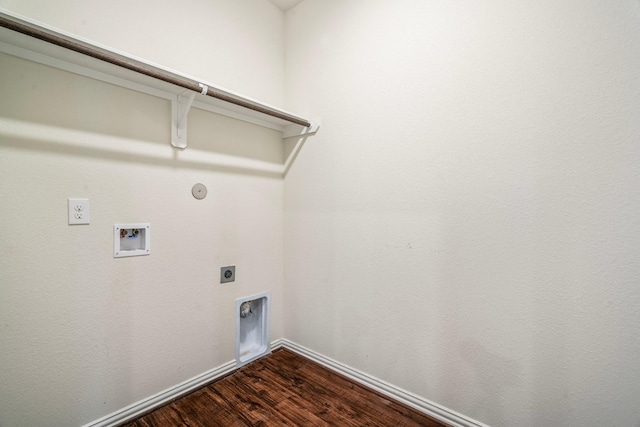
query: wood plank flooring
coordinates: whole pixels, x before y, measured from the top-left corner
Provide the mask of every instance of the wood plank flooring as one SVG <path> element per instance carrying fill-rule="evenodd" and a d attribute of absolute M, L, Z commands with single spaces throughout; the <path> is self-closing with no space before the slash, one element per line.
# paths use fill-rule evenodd
<path fill-rule="evenodd" d="M 243 426 L 413 426 L 442 427 L 447 425 L 428 416 L 360 385 L 314 362 L 286 349 L 279 349 L 231 374 L 131 422 L 127 423 L 121 427 L 167 427 L 180 426 L 197 427 L 220 426 L 228 427 Z"/>

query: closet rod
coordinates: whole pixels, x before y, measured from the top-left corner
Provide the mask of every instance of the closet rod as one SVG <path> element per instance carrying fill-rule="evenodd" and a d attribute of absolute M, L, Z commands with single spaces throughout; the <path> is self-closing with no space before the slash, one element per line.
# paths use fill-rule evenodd
<path fill-rule="evenodd" d="M 0 26 L 91 57 L 174 85 L 200 93 L 204 92 L 199 82 L 169 74 L 157 69 L 146 67 L 126 58 L 113 55 L 101 50 L 82 44 L 61 36 L 53 34 L 30 25 L 15 21 L 0 15 Z M 306 120 L 230 94 L 221 92 L 214 88 L 208 87 L 205 94 L 214 98 L 277 118 L 309 128 L 312 124 Z"/>

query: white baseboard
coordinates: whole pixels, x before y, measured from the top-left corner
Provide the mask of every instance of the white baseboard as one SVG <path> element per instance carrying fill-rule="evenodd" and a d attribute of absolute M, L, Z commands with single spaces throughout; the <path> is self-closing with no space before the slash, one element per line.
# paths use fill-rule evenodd
<path fill-rule="evenodd" d="M 271 342 L 271 351 L 276 350 L 282 347 L 291 350 L 340 374 L 433 417 L 450 424 L 455 427 L 489 427 L 484 424 L 466 417 L 440 405 L 422 398 L 355 369 L 313 351 L 286 339 L 279 339 Z M 174 399 L 186 394 L 232 372 L 237 369 L 236 361 L 233 360 L 156 394 L 85 425 L 82 427 L 112 427 L 132 420 L 169 402 Z"/>
<path fill-rule="evenodd" d="M 394 386 L 379 379 L 343 364 L 302 346 L 285 339 L 281 339 L 280 346 L 295 352 L 328 368 L 363 385 L 375 390 L 386 396 L 403 403 L 415 409 L 451 425 L 455 427 L 490 427 L 480 422 L 474 420 L 442 406 Z"/>
<path fill-rule="evenodd" d="M 284 346 L 285 339 L 281 338 L 271 342 L 271 351 L 274 351 Z"/>
<path fill-rule="evenodd" d="M 234 360 L 192 378 L 124 408 L 97 420 L 84 425 L 83 427 L 112 427 L 134 419 L 169 402 L 174 399 L 195 390 L 216 379 L 233 372 L 236 368 L 236 361 Z"/>

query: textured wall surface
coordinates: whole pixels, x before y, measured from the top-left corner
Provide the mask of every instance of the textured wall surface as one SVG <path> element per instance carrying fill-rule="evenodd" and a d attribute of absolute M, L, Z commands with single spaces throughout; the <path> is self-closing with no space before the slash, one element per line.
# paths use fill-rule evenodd
<path fill-rule="evenodd" d="M 283 337 L 492 426 L 634 426 L 640 424 L 639 394 L 640 234 L 640 143 L 640 4 L 636 1 L 450 2 L 358 0 L 306 0 L 284 15 L 267 1 L 109 2 L 0 0 L 0 6 L 96 41 L 273 104 L 322 121 L 322 131 L 307 142 L 285 180 L 240 168 L 224 167 L 224 158 L 273 163 L 282 161 L 279 134 L 194 109 L 189 116 L 190 149 L 179 154 L 169 147 L 169 102 L 3 55 L 0 61 L 0 357 L 0 425 L 82 425 L 233 359 L 235 297 L 272 291 L 272 338 Z M 139 221 L 152 223 L 152 256 L 112 259 L 112 224 Z M 85 197 L 91 200 L 91 225 L 69 227 L 66 222 L 67 197 Z M 238 264 L 238 279 L 234 285 L 218 285 L 218 267 Z M 210 194 L 203 202 L 193 199 L 189 190 L 196 181 L 207 185 Z"/>
<path fill-rule="evenodd" d="M 281 133 L 194 109 L 189 116 L 189 149 L 180 153 L 170 146 L 170 102 L 2 54 L 0 58 L 0 285 L 0 426 L 80 426 L 233 360 L 235 342 L 235 298 L 272 291 L 271 339 L 282 338 L 281 311 L 283 272 L 283 191 L 281 178 L 246 168 L 224 167 L 228 158 L 235 164 L 282 164 Z M 74 23 L 86 38 L 105 34 L 99 41 L 211 81 L 226 80 L 223 85 L 275 103 L 282 99 L 282 12 L 263 0 L 256 2 L 208 2 L 195 19 L 209 19 L 212 28 L 221 14 L 234 21 L 228 24 L 251 48 L 224 41 L 215 50 L 215 64 L 206 64 L 199 53 L 209 42 L 182 16 L 184 3 L 173 3 L 144 11 L 138 3 L 120 7 L 136 15 L 111 22 L 120 13 L 101 14 L 100 5 L 90 14 L 86 2 L 57 3 L 49 16 L 48 2 L 2 2 L 2 6 L 16 6 L 16 11 L 57 24 Z M 113 259 L 113 223 L 151 222 L 151 256 Z M 67 226 L 67 200 L 70 196 L 90 199 L 91 225 Z M 237 266 L 237 282 L 219 285 L 219 267 L 232 264 Z M 197 181 L 205 184 L 210 192 L 205 200 L 195 200 L 190 189 Z M 281 40 L 271 53 L 263 49 L 264 33 Z M 154 54 L 185 56 L 190 62 L 169 63 Z M 156 38 L 156 19 L 152 16 L 161 10 L 164 25 Z M 175 38 L 176 44 L 160 46 L 162 38 Z M 260 51 L 262 56 L 249 55 L 251 50 Z M 126 39 L 131 44 L 115 46 Z"/>
<path fill-rule="evenodd" d="M 65 0 L 0 0 L 0 7 L 4 8 L 79 36 L 192 76 L 199 77 L 220 87 L 278 106 L 283 103 L 284 14 L 267 0 L 215 0 L 211 1 L 191 0 L 182 0 L 178 3 L 169 1 L 140 0 L 133 2 L 125 0 L 99 1 Z"/>
<path fill-rule="evenodd" d="M 321 131 L 307 142 L 285 181 L 285 336 L 291 340 L 492 426 L 639 426 L 640 377 L 638 320 L 640 315 L 640 37 L 640 4 L 636 1 L 441 1 L 307 0 L 286 14 L 286 102 L 291 111 L 323 118 Z"/>

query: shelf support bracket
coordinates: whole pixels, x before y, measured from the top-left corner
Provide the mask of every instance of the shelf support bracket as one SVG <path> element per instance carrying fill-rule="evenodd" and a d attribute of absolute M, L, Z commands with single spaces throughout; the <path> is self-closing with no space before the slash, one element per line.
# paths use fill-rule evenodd
<path fill-rule="evenodd" d="M 286 176 L 294 161 L 297 157 L 308 136 L 315 135 L 321 126 L 320 120 L 315 120 L 311 122 L 309 127 L 305 127 L 298 125 L 290 125 L 283 128 L 283 139 L 285 151 L 284 172 L 282 173 Z"/>
<path fill-rule="evenodd" d="M 188 114 L 196 94 L 196 92 L 186 90 L 172 98 L 172 116 L 171 129 L 172 133 L 171 138 L 171 143 L 174 147 L 183 149 L 187 147 L 187 122 Z"/>
<path fill-rule="evenodd" d="M 311 122 L 311 127 L 305 127 L 298 125 L 291 125 L 284 127 L 283 132 L 283 139 L 299 138 L 303 138 L 309 136 L 315 135 L 320 127 L 320 120 L 315 120 Z"/>

